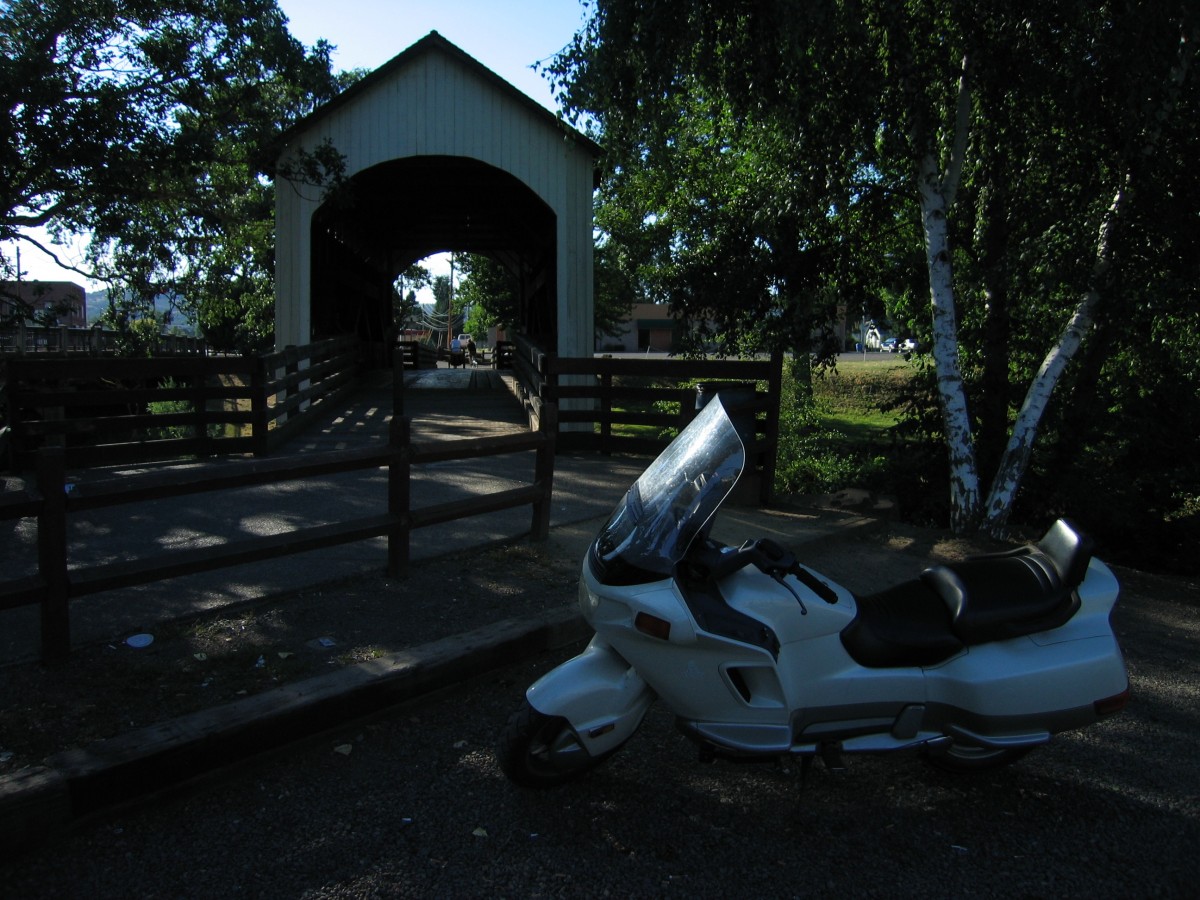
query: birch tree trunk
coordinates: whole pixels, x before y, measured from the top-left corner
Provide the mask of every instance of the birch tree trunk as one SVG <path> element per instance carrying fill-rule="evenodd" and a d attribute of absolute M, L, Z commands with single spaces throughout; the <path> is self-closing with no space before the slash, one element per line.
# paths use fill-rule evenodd
<path fill-rule="evenodd" d="M 932 154 L 927 153 L 920 160 L 918 166 L 918 182 L 930 285 L 933 334 L 933 355 L 936 367 L 939 399 L 942 411 L 950 469 L 951 526 L 954 533 L 964 533 L 979 519 L 980 489 L 969 416 L 959 358 L 952 269 L 947 222 L 948 203 L 947 194 Z"/>
<path fill-rule="evenodd" d="M 1096 308 L 1101 301 L 1099 287 L 1112 263 L 1111 237 L 1120 220 L 1122 208 L 1131 188 L 1131 175 L 1127 172 L 1123 185 L 1116 192 L 1099 228 L 1090 289 L 1081 299 L 1057 344 L 1045 358 L 1023 401 L 986 502 L 980 530 L 994 537 L 1005 538 L 1013 500 L 1026 471 L 1039 426 L 1050 397 L 1064 369 L 1076 353 L 1094 318 Z M 1150 157 L 1157 152 L 1161 134 L 1157 122 L 1165 121 L 1176 112 L 1180 92 L 1193 64 L 1200 28 L 1195 21 L 1185 19 L 1181 23 L 1176 65 L 1172 67 L 1162 103 L 1140 149 L 1142 157 Z"/>
<path fill-rule="evenodd" d="M 1111 263 L 1110 235 L 1121 209 L 1125 191 L 1118 190 L 1102 222 L 1099 232 L 1090 289 L 1084 295 L 1075 309 L 1059 341 L 1046 356 L 1028 390 L 1019 411 L 985 505 L 981 531 L 993 537 L 1004 539 L 1013 500 L 1026 471 L 1041 420 L 1056 385 L 1067 365 L 1076 353 L 1093 320 L 1101 295 L 1098 288 Z"/>

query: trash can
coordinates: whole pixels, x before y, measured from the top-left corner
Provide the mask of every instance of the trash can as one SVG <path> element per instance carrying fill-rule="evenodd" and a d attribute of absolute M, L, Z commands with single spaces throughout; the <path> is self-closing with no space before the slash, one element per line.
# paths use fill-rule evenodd
<path fill-rule="evenodd" d="M 714 397 L 719 394 L 743 443 L 748 448 L 753 445 L 756 435 L 755 411 L 742 408 L 755 399 L 756 385 L 752 382 L 699 382 L 697 386 L 695 410 L 700 410 Z"/>

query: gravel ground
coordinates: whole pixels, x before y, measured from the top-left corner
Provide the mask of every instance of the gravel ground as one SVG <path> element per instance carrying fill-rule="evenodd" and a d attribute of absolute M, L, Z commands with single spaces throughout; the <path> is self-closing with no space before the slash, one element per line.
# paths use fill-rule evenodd
<path fill-rule="evenodd" d="M 1124 592 L 1114 620 L 1129 661 L 1135 700 L 1125 713 L 1081 733 L 1064 735 L 1007 769 L 971 778 L 942 775 L 909 756 L 852 759 L 844 778 L 815 766 L 805 779 L 796 765 L 701 764 L 660 704 L 621 754 L 579 782 L 545 793 L 511 786 L 494 765 L 492 743 L 528 684 L 569 652 L 529 660 L 334 733 L 158 801 L 91 821 L 54 845 L 0 865 L 0 879 L 8 896 L 112 898 L 502 896 L 877 897 L 1195 897 L 1200 836 L 1200 635 L 1194 582 L 1120 571 Z M 915 555 L 946 548 L 936 537 L 889 532 L 822 548 L 820 570 L 849 584 L 897 562 L 913 571 Z M 533 582 L 564 601 L 563 572 L 544 560 Z"/>

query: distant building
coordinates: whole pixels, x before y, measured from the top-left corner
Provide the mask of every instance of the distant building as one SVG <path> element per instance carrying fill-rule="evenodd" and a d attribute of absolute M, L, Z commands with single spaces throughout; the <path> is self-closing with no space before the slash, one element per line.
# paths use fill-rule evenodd
<path fill-rule="evenodd" d="M 58 281 L 0 281 L 0 322 L 21 314 L 23 307 L 31 307 L 41 322 L 62 326 L 83 328 L 87 326 L 86 303 L 86 293 L 83 287 L 72 282 Z M 47 323 L 47 316 L 51 317 Z"/>
<path fill-rule="evenodd" d="M 610 351 L 635 352 L 650 350 L 669 352 L 675 348 L 678 323 L 670 316 L 669 307 L 664 304 L 639 303 L 632 307 L 629 318 L 620 326 L 618 333 L 600 335 L 598 349 Z"/>

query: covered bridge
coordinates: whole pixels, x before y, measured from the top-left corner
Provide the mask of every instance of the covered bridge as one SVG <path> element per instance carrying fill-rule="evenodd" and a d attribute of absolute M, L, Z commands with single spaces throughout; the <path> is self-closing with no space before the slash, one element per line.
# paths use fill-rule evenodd
<path fill-rule="evenodd" d="M 353 332 L 368 341 L 385 342 L 392 332 L 392 284 L 408 266 L 434 253 L 450 250 L 489 255 L 516 275 L 520 310 L 519 328 L 545 348 L 567 356 L 590 356 L 593 350 L 592 198 L 599 147 L 434 31 L 297 124 L 284 135 L 280 168 L 301 149 L 312 151 L 327 143 L 344 156 L 349 189 L 327 195 L 323 188 L 280 176 L 276 182 L 276 344 L 277 348 Z"/>

